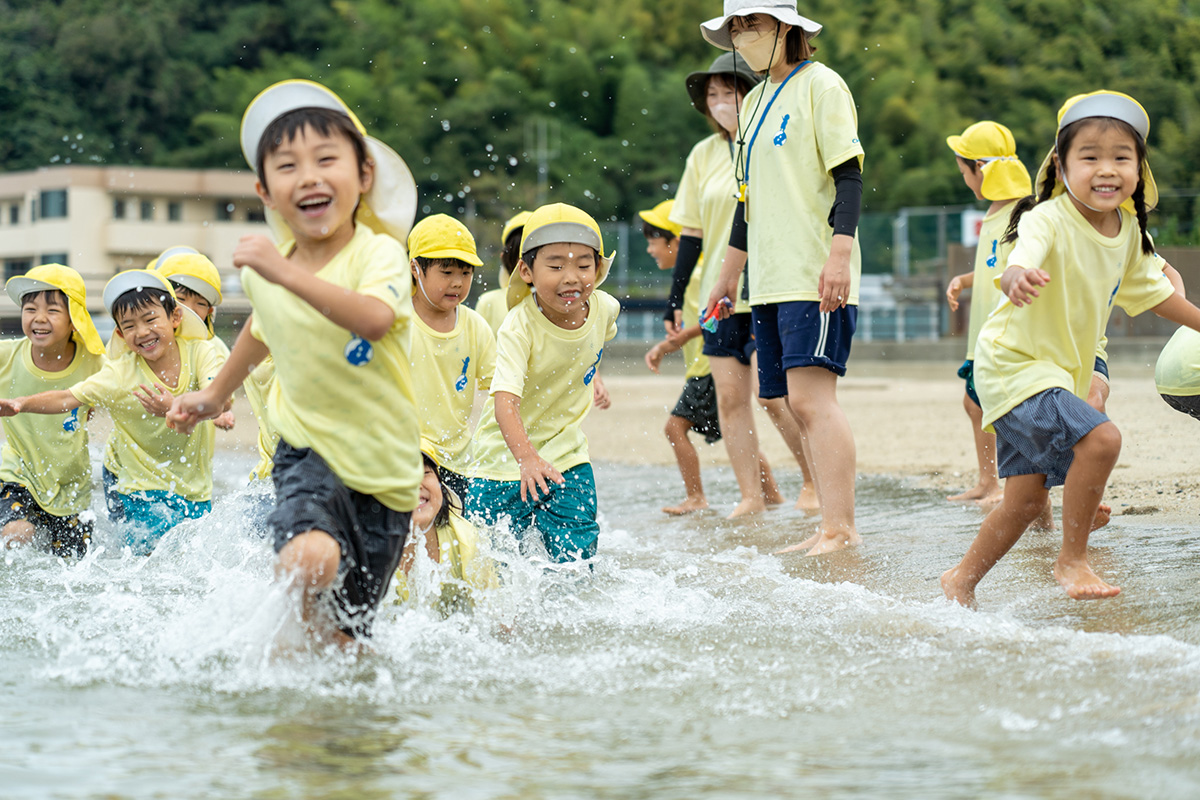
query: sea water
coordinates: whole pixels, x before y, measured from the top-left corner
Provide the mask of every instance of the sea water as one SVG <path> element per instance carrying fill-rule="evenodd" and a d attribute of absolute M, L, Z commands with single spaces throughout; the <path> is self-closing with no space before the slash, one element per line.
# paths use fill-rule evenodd
<path fill-rule="evenodd" d="M 866 477 L 857 484 L 862 547 L 816 558 L 771 553 L 812 533 L 814 520 L 787 508 L 733 523 L 716 511 L 669 519 L 658 508 L 681 493 L 674 469 L 598 464 L 601 550 L 591 574 L 516 561 L 504 568 L 504 586 L 478 600 L 474 613 L 443 617 L 427 607 L 384 607 L 369 654 L 272 648 L 296 634 L 287 601 L 271 583 L 272 553 L 262 531 L 260 507 L 236 488 L 250 463 L 228 454 L 218 457 L 218 500 L 211 516 L 175 529 L 149 559 L 129 556 L 105 521 L 90 556 L 72 564 L 33 550 L 5 552 L 0 570 L 0 798 L 770 797 L 1200 797 L 1200 531 L 1149 517 L 1120 517 L 1093 538 L 1092 560 L 1100 573 L 1125 589 L 1116 600 L 1087 603 L 1068 601 L 1050 575 L 1058 534 L 1030 532 L 980 586 L 978 613 L 942 601 L 937 577 L 960 557 L 978 528 L 980 513 L 898 480 Z M 707 476 L 711 496 L 726 512 L 733 504 L 733 476 L 718 470 Z"/>

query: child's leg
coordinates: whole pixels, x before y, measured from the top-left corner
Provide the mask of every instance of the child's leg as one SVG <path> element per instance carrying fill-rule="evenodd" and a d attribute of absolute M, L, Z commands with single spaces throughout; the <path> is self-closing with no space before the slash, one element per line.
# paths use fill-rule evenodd
<path fill-rule="evenodd" d="M 956 502 L 977 501 L 983 503 L 998 502 L 1002 489 L 997 473 L 996 458 L 996 441 L 995 434 L 986 432 L 982 429 L 982 408 L 964 391 L 963 405 L 971 423 L 977 458 L 979 476 L 977 484 L 972 489 L 957 495 L 947 497 L 947 501 Z"/>
<path fill-rule="evenodd" d="M 758 441 L 754 423 L 751 395 L 751 368 L 732 357 L 710 357 L 710 363 L 717 394 L 718 412 L 722 433 L 741 496 L 741 500 L 730 515 L 731 518 L 765 510 Z"/>
<path fill-rule="evenodd" d="M 708 504 L 704 495 L 701 477 L 699 457 L 688 436 L 688 432 L 692 429 L 692 424 L 682 417 L 670 415 L 664 428 L 664 432 L 673 449 L 685 488 L 686 496 L 684 501 L 674 506 L 662 508 L 665 513 L 679 515 L 707 508 Z"/>
<path fill-rule="evenodd" d="M 1006 479 L 1002 501 L 985 518 L 978 534 L 959 564 L 941 575 L 941 583 L 946 597 L 965 606 L 975 607 L 975 587 L 983 577 L 1016 542 L 1045 506 L 1048 494 L 1044 475 L 1016 475 Z"/>
<path fill-rule="evenodd" d="M 7 548 L 27 545 L 33 540 L 35 533 L 35 527 L 28 520 L 18 519 L 6 523 L 0 531 L 0 536 L 3 540 L 3 545 Z"/>
<path fill-rule="evenodd" d="M 1120 592 L 1119 587 L 1107 584 L 1092 571 L 1087 559 L 1087 547 L 1089 535 L 1094 528 L 1098 509 L 1108 479 L 1120 453 L 1121 439 L 1119 431 L 1112 422 L 1105 422 L 1080 439 L 1073 448 L 1074 456 L 1066 476 L 1063 498 L 1063 543 L 1061 552 L 1054 568 L 1055 577 L 1073 599 L 1100 599 L 1114 596 Z"/>
<path fill-rule="evenodd" d="M 822 514 L 819 538 L 808 554 L 816 555 L 858 543 L 860 539 L 855 526 L 855 494 L 856 460 L 855 443 L 849 423 L 836 398 L 837 375 L 824 367 L 800 367 L 787 370 L 788 402 L 807 433 Z"/>
<path fill-rule="evenodd" d="M 329 533 L 315 529 L 303 532 L 290 539 L 278 552 L 275 570 L 276 579 L 299 594 L 302 620 L 311 631 L 319 631 L 332 639 L 336 643 L 343 646 L 353 642 L 353 638 L 335 628 L 323 630 L 317 615 L 318 598 L 322 592 L 330 588 L 337 577 L 341 561 L 341 545 Z"/>

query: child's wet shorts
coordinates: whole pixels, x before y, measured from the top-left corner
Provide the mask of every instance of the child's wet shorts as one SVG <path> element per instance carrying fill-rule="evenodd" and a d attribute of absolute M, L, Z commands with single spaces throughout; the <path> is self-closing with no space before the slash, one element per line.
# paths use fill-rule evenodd
<path fill-rule="evenodd" d="M 466 504 L 466 515 L 478 524 L 490 527 L 497 525 L 503 517 L 507 517 L 512 531 L 525 551 L 530 530 L 536 530 L 551 560 L 558 563 L 590 559 L 595 555 L 598 543 L 597 502 L 593 470 L 588 462 L 562 472 L 565 481 L 562 485 L 549 481 L 549 495 L 542 494 L 538 500 L 521 499 L 521 481 L 502 481 L 479 478 L 471 479 Z"/>
<path fill-rule="evenodd" d="M 461 501 L 465 501 L 469 487 L 469 480 L 461 474 L 443 467 L 439 469 L 439 476 L 443 485 L 447 488 L 454 492 Z"/>
<path fill-rule="evenodd" d="M 338 542 L 341 552 L 338 576 L 329 594 L 338 627 L 349 636 L 369 636 L 371 623 L 382 596 L 397 567 L 410 526 L 410 513 L 390 509 L 373 497 L 348 488 L 317 452 L 307 448 L 294 448 L 281 438 L 276 450 L 272 475 L 276 489 L 276 506 L 267 519 L 277 554 L 296 535 L 312 530 L 324 531 Z"/>
<path fill-rule="evenodd" d="M 201 518 L 211 511 L 211 501 L 190 501 L 172 492 L 161 490 L 143 490 L 124 495 L 116 490 L 118 480 L 115 474 L 106 467 L 101 471 L 106 505 L 110 518 L 122 528 L 125 543 L 136 555 L 149 555 L 166 533 L 186 520 Z"/>
<path fill-rule="evenodd" d="M 752 330 L 751 313 L 738 313 L 717 322 L 716 332 L 702 331 L 704 345 L 702 351 L 705 356 L 734 358 L 744 365 L 750 365 L 756 346 Z"/>
<path fill-rule="evenodd" d="M 1162 394 L 1161 397 L 1171 408 L 1200 420 L 1200 395 L 1186 396 L 1179 396 Z"/>
<path fill-rule="evenodd" d="M 671 413 L 673 416 L 683 418 L 691 424 L 692 430 L 704 436 L 707 443 L 712 444 L 721 439 L 717 402 L 712 374 L 703 376 L 688 378 L 683 391 Z"/>
<path fill-rule="evenodd" d="M 975 405 L 981 407 L 980 401 L 976 392 L 973 376 L 973 360 L 969 359 L 964 361 L 963 365 L 958 369 L 957 376 L 965 380 L 966 384 L 965 389 L 967 395 Z"/>
<path fill-rule="evenodd" d="M 63 517 L 52 515 L 41 508 L 26 487 L 17 483 L 3 482 L 0 486 L 0 527 L 17 520 L 25 520 L 34 526 L 35 535 L 45 537 L 49 551 L 56 556 L 85 556 L 93 533 L 94 524 L 90 521 L 81 521 L 78 514 Z"/>
<path fill-rule="evenodd" d="M 1073 447 L 1096 427 L 1108 421 L 1108 417 L 1072 393 L 1061 388 L 1054 388 L 1039 393 L 1021 403 L 993 423 L 997 438 L 997 460 L 999 477 L 1004 478 L 1018 475 L 1045 474 L 1045 488 L 1062 485 L 1073 460 Z"/>
<path fill-rule="evenodd" d="M 845 375 L 858 313 L 858 306 L 850 305 L 828 312 L 820 312 L 818 301 L 794 301 L 756 306 L 752 309 L 755 337 L 758 349 L 759 397 L 766 399 L 787 396 L 787 370 L 804 367 L 822 367 L 839 376 Z"/>

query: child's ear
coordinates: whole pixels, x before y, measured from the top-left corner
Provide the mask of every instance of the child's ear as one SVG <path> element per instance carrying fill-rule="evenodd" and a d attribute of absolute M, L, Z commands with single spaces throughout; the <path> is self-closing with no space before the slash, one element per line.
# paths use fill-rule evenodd
<path fill-rule="evenodd" d="M 373 184 L 375 165 L 373 159 L 367 158 L 363 164 L 360 175 L 361 193 L 365 194 L 370 190 Z"/>
<path fill-rule="evenodd" d="M 263 185 L 261 181 L 256 180 L 255 185 L 255 191 L 266 208 L 274 209 L 275 206 L 268 191 Z"/>
<path fill-rule="evenodd" d="M 124 334 L 120 327 L 119 322 L 114 329 L 113 333 L 117 336 L 123 341 L 125 340 Z"/>
<path fill-rule="evenodd" d="M 177 331 L 182 322 L 183 314 L 182 308 L 180 305 L 176 305 L 171 315 L 171 319 L 172 327 Z"/>
<path fill-rule="evenodd" d="M 532 270 L 532 266 L 526 263 L 523 258 L 518 260 L 516 269 L 521 279 L 527 283 L 532 284 L 533 279 Z"/>

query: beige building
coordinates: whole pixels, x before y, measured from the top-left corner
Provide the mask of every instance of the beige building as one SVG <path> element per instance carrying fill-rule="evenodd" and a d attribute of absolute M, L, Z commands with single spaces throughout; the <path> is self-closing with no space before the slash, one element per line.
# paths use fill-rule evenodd
<path fill-rule="evenodd" d="M 250 310 L 231 260 L 240 236 L 255 233 L 268 234 L 252 173 L 243 171 L 71 165 L 0 174 L 0 256 L 5 280 L 41 263 L 63 263 L 79 271 L 86 281 L 90 309 L 103 320 L 101 293 L 105 282 L 119 270 L 144 267 L 158 253 L 173 245 L 188 245 L 210 257 L 221 271 L 225 301 L 221 311 L 240 316 Z M 10 331 L 20 312 L 7 296 L 0 292 L 0 319 Z"/>

